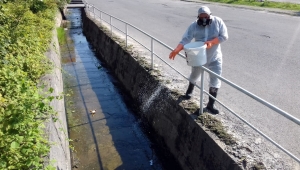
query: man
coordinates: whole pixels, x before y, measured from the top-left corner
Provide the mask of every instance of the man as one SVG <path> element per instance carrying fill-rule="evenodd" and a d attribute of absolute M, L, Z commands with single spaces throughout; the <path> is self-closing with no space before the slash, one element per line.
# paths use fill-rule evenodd
<path fill-rule="evenodd" d="M 212 16 L 209 8 L 205 6 L 201 6 L 198 11 L 198 19 L 191 24 L 183 35 L 182 39 L 176 48 L 170 53 L 169 58 L 174 60 L 175 56 L 183 49 L 184 45 L 190 43 L 193 38 L 197 41 L 203 41 L 207 46 L 206 52 L 207 54 L 207 62 L 204 66 L 220 76 L 222 72 L 222 55 L 220 43 L 225 42 L 228 38 L 227 27 L 221 18 L 214 16 Z M 197 81 L 201 75 L 201 67 L 193 67 L 189 79 L 189 85 L 185 95 L 186 99 L 190 99 L 195 85 Z M 209 83 L 209 94 L 216 98 L 218 90 L 221 86 L 221 81 L 216 77 L 212 75 L 209 75 L 210 80 Z M 209 97 L 209 101 L 206 108 L 209 111 L 214 114 L 218 114 L 219 112 L 214 106 L 215 100 Z"/>

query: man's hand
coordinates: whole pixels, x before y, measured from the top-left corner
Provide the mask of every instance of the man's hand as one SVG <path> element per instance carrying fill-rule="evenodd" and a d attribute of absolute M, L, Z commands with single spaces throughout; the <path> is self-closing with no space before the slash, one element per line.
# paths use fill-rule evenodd
<path fill-rule="evenodd" d="M 169 56 L 169 59 L 173 59 L 174 60 L 176 55 L 178 54 L 175 50 L 171 52 Z"/>
<path fill-rule="evenodd" d="M 178 45 L 169 55 L 169 59 L 173 59 L 174 60 L 176 55 L 183 49 L 183 45 L 182 44 L 178 44 Z"/>
<path fill-rule="evenodd" d="M 206 41 L 205 44 L 207 45 L 207 49 L 209 49 L 214 45 L 215 45 L 219 44 L 219 40 L 217 37 L 209 41 Z"/>

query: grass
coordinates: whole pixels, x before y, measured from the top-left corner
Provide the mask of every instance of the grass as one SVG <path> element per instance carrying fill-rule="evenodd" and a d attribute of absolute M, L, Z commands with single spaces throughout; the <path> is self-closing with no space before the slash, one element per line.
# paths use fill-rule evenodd
<path fill-rule="evenodd" d="M 192 102 L 189 102 L 184 105 L 184 109 L 191 113 L 195 113 L 198 109 L 199 107 L 196 103 Z"/>
<path fill-rule="evenodd" d="M 262 162 L 258 162 L 260 163 L 255 164 L 253 167 L 254 170 L 265 170 L 266 168 Z"/>
<path fill-rule="evenodd" d="M 65 44 L 66 36 L 66 34 L 64 28 L 60 27 L 57 28 L 57 33 L 59 44 L 61 45 Z"/>
<path fill-rule="evenodd" d="M 215 118 L 206 113 L 203 114 L 199 116 L 198 117 L 196 121 L 197 122 L 201 123 L 203 125 L 218 136 L 222 142 L 223 141 L 226 145 L 231 145 L 236 143 L 236 142 L 232 135 L 228 134 L 224 128 L 221 122 Z"/>
<path fill-rule="evenodd" d="M 300 11 L 300 4 L 296 4 L 284 2 L 274 2 L 266 0 L 264 2 L 260 2 L 256 0 L 205 0 L 203 1 L 216 2 L 230 4 L 243 5 L 259 7 L 270 8 L 274 8 L 286 10 Z"/>

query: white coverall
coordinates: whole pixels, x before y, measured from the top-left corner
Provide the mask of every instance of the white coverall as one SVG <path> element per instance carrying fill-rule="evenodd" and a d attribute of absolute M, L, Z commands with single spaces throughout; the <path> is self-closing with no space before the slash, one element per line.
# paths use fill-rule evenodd
<path fill-rule="evenodd" d="M 211 40 L 217 37 L 218 37 L 220 43 L 216 45 L 213 45 L 210 49 L 206 49 L 207 57 L 207 62 L 204 66 L 219 75 L 221 75 L 222 71 L 222 57 L 221 46 L 220 44 L 228 39 L 228 35 L 227 28 L 222 19 L 218 17 L 210 15 L 210 19 L 212 19 L 212 20 L 211 24 L 204 27 L 205 26 L 200 26 L 197 24 L 197 20 L 190 25 L 184 34 L 181 41 L 180 40 L 180 44 L 184 45 L 190 43 L 193 38 L 195 38 L 195 41 L 200 41 L 205 42 L 209 40 Z M 189 79 L 189 81 L 195 85 L 201 75 L 201 67 L 192 67 L 192 70 Z M 221 81 L 216 77 L 212 75 L 210 75 L 209 87 L 220 88 L 221 86 Z"/>

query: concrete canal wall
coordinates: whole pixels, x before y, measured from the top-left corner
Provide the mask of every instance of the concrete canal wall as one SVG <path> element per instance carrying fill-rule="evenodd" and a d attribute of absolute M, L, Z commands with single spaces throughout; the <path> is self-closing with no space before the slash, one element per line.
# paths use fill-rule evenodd
<path fill-rule="evenodd" d="M 177 102 L 170 94 L 170 90 L 157 80 L 145 69 L 127 52 L 100 29 L 100 24 L 95 21 L 90 17 L 83 10 L 82 14 L 83 22 L 83 31 L 88 40 L 95 49 L 97 56 L 108 65 L 111 70 L 117 77 L 127 92 L 138 106 L 143 106 L 139 114 L 142 119 L 155 133 L 155 140 L 161 147 L 173 155 L 180 165 L 182 169 L 211 169 L 209 170 L 226 169 L 231 170 L 242 169 L 237 164 L 192 118 Z"/>
<path fill-rule="evenodd" d="M 47 136 L 48 134 L 48 139 L 51 144 L 50 152 L 48 156 L 48 163 L 54 166 L 58 170 L 68 170 L 72 169 L 70 161 L 70 151 L 68 137 L 68 133 L 66 115 L 65 110 L 64 99 L 54 99 L 50 104 L 54 110 L 57 114 L 56 116 L 59 120 L 55 121 L 51 119 L 45 123 L 45 129 Z M 63 82 L 62 77 L 61 62 L 60 49 L 58 41 L 56 28 L 59 27 L 62 21 L 61 13 L 57 12 L 55 29 L 53 30 L 52 37 L 52 41 L 49 46 L 46 56 L 50 59 L 54 67 L 51 73 L 46 75 L 42 77 L 42 81 L 48 86 L 44 89 L 48 90 L 51 86 L 53 89 L 52 96 L 61 96 L 63 92 Z"/>

